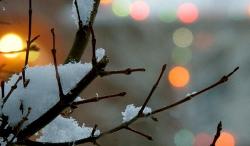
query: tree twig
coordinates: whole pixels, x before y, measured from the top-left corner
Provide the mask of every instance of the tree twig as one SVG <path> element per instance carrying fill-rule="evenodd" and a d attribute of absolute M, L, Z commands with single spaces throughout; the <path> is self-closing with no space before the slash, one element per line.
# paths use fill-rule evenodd
<path fill-rule="evenodd" d="M 133 72 L 145 72 L 145 69 L 143 68 L 134 68 L 136 69 L 127 68 L 127 69 L 115 71 L 104 71 L 100 72 L 100 75 L 101 77 L 115 74 L 122 74 L 129 75 Z"/>
<path fill-rule="evenodd" d="M 121 93 L 109 95 L 105 96 L 99 97 L 98 96 L 87 99 L 81 101 L 73 102 L 72 105 L 75 106 L 82 104 L 90 103 L 93 102 L 97 102 L 104 99 L 107 99 L 115 97 L 125 96 L 126 94 L 126 92 L 121 92 Z"/>
<path fill-rule="evenodd" d="M 212 144 L 209 146 L 215 146 L 216 142 L 220 136 L 222 128 L 222 122 L 220 121 L 217 127 L 217 131 L 214 137 Z"/>
<path fill-rule="evenodd" d="M 61 82 L 60 76 L 58 71 L 57 62 L 56 56 L 55 41 L 55 37 L 54 28 L 51 29 L 52 39 L 52 50 L 51 50 L 53 58 L 54 64 L 56 75 L 57 82 L 59 91 L 59 96 L 61 99 L 65 96 L 64 95 Z"/>
<path fill-rule="evenodd" d="M 162 68 L 161 72 L 156 82 L 153 86 L 148 96 L 144 102 L 139 112 L 138 113 L 139 117 L 140 116 L 143 114 L 143 110 L 144 110 L 147 104 L 152 96 L 152 95 L 157 87 L 159 83 L 160 79 L 161 79 L 163 74 L 166 69 L 166 64 L 164 64 Z"/>
<path fill-rule="evenodd" d="M 201 90 L 182 99 L 172 104 L 158 109 L 152 112 L 151 115 L 157 114 L 158 113 L 169 109 L 175 107 L 188 101 L 192 99 L 198 95 L 199 95 L 209 90 L 210 90 L 215 87 L 221 84 L 227 82 L 231 75 L 233 75 L 239 68 L 240 67 L 236 67 L 233 71 L 228 74 L 224 76 L 219 80 L 215 83 L 209 86 L 208 87 Z"/>

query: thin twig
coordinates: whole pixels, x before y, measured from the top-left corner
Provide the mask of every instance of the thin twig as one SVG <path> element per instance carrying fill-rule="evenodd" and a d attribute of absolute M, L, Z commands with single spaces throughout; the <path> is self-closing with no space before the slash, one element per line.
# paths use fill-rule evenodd
<path fill-rule="evenodd" d="M 90 30 L 92 38 L 92 63 L 94 66 L 97 62 L 96 55 L 96 40 L 94 30 L 92 25 L 88 26 L 90 27 Z"/>
<path fill-rule="evenodd" d="M 152 137 L 139 131 L 133 129 L 129 127 L 124 128 L 126 129 L 137 134 L 146 138 L 147 138 L 147 139 L 152 141 L 154 139 Z"/>
<path fill-rule="evenodd" d="M 5 96 L 5 82 L 3 81 L 1 81 L 1 94 L 2 92 L 1 96 L 2 94 L 2 100 Z"/>
<path fill-rule="evenodd" d="M 98 125 L 96 124 L 95 124 L 93 129 L 91 133 L 91 137 L 94 137 L 94 135 L 96 131 Z"/>
<path fill-rule="evenodd" d="M 208 87 L 201 90 L 182 99 L 172 104 L 158 109 L 152 112 L 150 115 L 153 115 L 158 113 L 169 109 L 175 107 L 188 101 L 192 99 L 198 95 L 199 95 L 207 91 L 212 89 L 213 88 L 221 84 L 226 82 L 227 80 L 228 82 L 229 77 L 239 69 L 239 67 L 236 67 L 233 71 L 228 74 L 224 76 L 219 80 L 215 83 L 209 86 Z"/>
<path fill-rule="evenodd" d="M 209 146 L 215 146 L 216 142 L 220 136 L 222 128 L 222 122 L 220 121 L 217 127 L 217 131 L 214 137 L 212 144 Z"/>
<path fill-rule="evenodd" d="M 2 106 L 2 108 L 10 96 L 17 87 L 18 82 L 21 80 L 22 80 L 22 76 L 19 76 L 17 80 L 14 85 L 12 85 L 10 90 L 6 96 L 7 97 L 4 97 Z"/>
<path fill-rule="evenodd" d="M 57 62 L 56 56 L 55 41 L 55 37 L 54 28 L 51 29 L 51 30 L 53 42 L 52 50 L 51 50 L 53 57 L 54 64 L 56 75 L 57 82 L 59 90 L 59 97 L 62 99 L 64 95 L 61 82 L 60 76 L 58 71 Z"/>
<path fill-rule="evenodd" d="M 121 92 L 121 93 L 109 95 L 105 96 L 99 97 L 98 96 L 90 98 L 85 100 L 74 102 L 72 104 L 73 106 L 77 106 L 77 105 L 89 103 L 94 102 L 96 102 L 100 100 L 107 99 L 115 97 L 119 97 L 127 95 L 126 94 L 126 92 Z"/>
<path fill-rule="evenodd" d="M 4 52 L 0 51 L 0 54 L 13 54 L 22 52 L 26 52 L 28 50 L 26 48 L 21 50 L 16 51 L 12 51 Z M 30 51 L 35 51 L 35 52 L 39 51 L 39 48 L 36 46 L 31 46 L 30 49 Z"/>
<path fill-rule="evenodd" d="M 79 28 L 82 28 L 83 24 L 81 19 L 79 10 L 77 0 L 74 0 L 74 4 L 77 12 L 78 22 Z"/>
<path fill-rule="evenodd" d="M 25 65 L 24 64 L 25 68 L 28 63 L 29 55 L 29 53 L 31 42 L 31 37 L 32 23 L 32 0 L 29 0 L 29 22 L 28 33 L 27 48 L 26 52 Z"/>
<path fill-rule="evenodd" d="M 144 110 L 147 104 L 152 96 L 152 95 L 157 87 L 161 78 L 162 78 L 163 74 L 166 69 L 166 65 L 165 63 L 162 67 L 161 73 L 160 74 L 156 82 L 153 86 L 148 96 L 142 106 L 139 112 L 138 111 L 138 115 L 142 115 L 143 114 L 143 110 Z"/>
<path fill-rule="evenodd" d="M 115 74 L 122 74 L 129 75 L 133 72 L 145 72 L 145 69 L 143 68 L 136 68 L 134 69 L 128 68 L 124 70 L 114 71 L 104 71 L 100 72 L 100 75 L 101 77 Z"/>

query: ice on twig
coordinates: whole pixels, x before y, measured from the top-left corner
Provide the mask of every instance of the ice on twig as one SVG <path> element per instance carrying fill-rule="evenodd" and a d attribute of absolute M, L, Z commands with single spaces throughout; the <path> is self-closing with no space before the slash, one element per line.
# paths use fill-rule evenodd
<path fill-rule="evenodd" d="M 191 93 L 187 93 L 186 96 L 187 97 L 193 95 L 197 93 L 196 91 L 195 91 Z"/>

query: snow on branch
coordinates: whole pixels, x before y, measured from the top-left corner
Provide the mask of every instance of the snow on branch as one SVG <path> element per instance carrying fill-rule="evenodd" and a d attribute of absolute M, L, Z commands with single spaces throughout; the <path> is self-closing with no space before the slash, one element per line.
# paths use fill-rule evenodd
<path fill-rule="evenodd" d="M 64 142 L 69 142 L 78 140 L 84 138 L 90 137 L 92 133 L 93 129 L 94 128 L 89 127 L 85 127 L 85 124 L 82 124 L 82 126 L 79 126 L 78 122 L 73 118 L 72 117 L 68 118 L 65 118 L 59 115 L 56 119 L 55 119 L 49 124 L 41 130 L 41 134 L 43 134 L 36 140 L 39 142 L 49 142 L 53 143 Z M 98 136 L 100 134 L 100 130 L 95 129 L 94 136 Z"/>

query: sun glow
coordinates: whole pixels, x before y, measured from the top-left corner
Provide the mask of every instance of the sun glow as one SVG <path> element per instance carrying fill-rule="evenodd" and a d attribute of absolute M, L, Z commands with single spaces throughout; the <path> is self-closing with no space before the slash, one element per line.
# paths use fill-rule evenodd
<path fill-rule="evenodd" d="M 11 33 L 4 35 L 0 40 L 0 51 L 3 52 L 8 52 L 19 51 L 23 49 L 24 48 L 22 39 L 21 38 L 21 37 L 16 34 L 12 33 Z M 3 55 L 6 57 L 9 58 L 14 58 L 18 56 L 18 53 L 7 53 Z"/>

